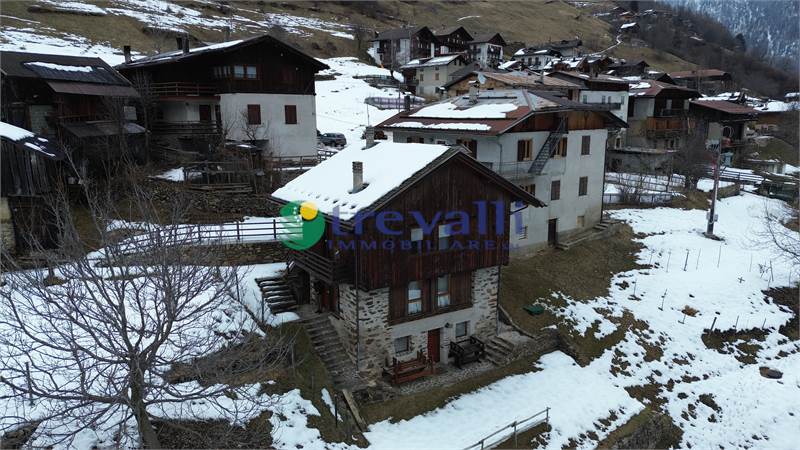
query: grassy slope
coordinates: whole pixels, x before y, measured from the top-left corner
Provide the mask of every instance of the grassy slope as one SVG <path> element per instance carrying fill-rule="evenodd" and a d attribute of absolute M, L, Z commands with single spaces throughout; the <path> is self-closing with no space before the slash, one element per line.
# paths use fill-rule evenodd
<path fill-rule="evenodd" d="M 355 2 L 344 4 L 332 2 L 290 2 L 286 3 L 230 1 L 235 14 L 255 20 L 263 20 L 263 14 L 272 12 L 323 19 L 343 23 L 359 23 L 376 30 L 399 26 L 407 23 L 426 24 L 435 29 L 446 26 L 463 25 L 473 32 L 500 31 L 508 42 L 534 43 L 554 39 L 565 39 L 580 36 L 588 50 L 596 51 L 607 48 L 615 41 L 609 24 L 591 15 L 589 9 L 579 9 L 562 1 L 508 2 L 471 1 L 467 2 L 404 2 L 393 0 L 381 2 L 375 7 L 366 7 Z M 3 2 L 2 15 L 38 21 L 57 31 L 83 36 L 93 42 L 106 42 L 118 49 L 128 43 L 138 52 L 149 53 L 174 49 L 173 38 L 161 38 L 145 35 L 142 31 L 143 24 L 132 18 L 111 15 L 103 17 L 48 13 L 32 13 L 27 11 L 28 2 Z M 350 56 L 357 54 L 355 41 L 331 36 L 324 32 L 308 30 L 313 35 L 304 38 L 289 34 L 286 38 L 317 57 Z M 619 55 L 642 56 L 661 69 L 685 68 L 688 64 L 669 55 L 654 55 L 650 49 L 618 49 Z M 222 33 L 218 30 L 189 26 L 187 31 L 202 41 L 217 42 L 223 39 Z M 208 17 L 225 15 L 216 10 L 197 9 Z M 12 26 L 31 26 L 5 17 L 2 22 Z M 238 38 L 248 36 L 234 30 L 231 37 Z M 105 1 L 91 1 L 101 6 L 109 6 Z M 458 21 L 456 19 L 468 16 L 480 16 Z"/>

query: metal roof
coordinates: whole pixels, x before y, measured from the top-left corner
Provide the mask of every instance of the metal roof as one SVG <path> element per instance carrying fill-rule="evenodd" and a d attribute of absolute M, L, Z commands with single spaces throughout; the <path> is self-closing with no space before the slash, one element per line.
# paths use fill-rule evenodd
<path fill-rule="evenodd" d="M 724 113 L 738 115 L 754 115 L 758 114 L 758 111 L 745 105 L 722 100 L 692 100 L 690 105 L 707 108 L 719 111 Z"/>
<path fill-rule="evenodd" d="M 88 95 L 112 97 L 139 97 L 139 93 L 134 88 L 129 86 L 109 85 L 91 83 L 64 81 L 48 81 L 47 83 L 54 92 L 69 94 Z"/>
<path fill-rule="evenodd" d="M 130 82 L 100 58 L 62 55 L 55 55 L 35 53 L 1 51 L 0 56 L 0 67 L 4 75 L 11 77 L 28 78 L 47 80 L 76 81 L 88 83 L 111 85 L 130 86 Z"/>

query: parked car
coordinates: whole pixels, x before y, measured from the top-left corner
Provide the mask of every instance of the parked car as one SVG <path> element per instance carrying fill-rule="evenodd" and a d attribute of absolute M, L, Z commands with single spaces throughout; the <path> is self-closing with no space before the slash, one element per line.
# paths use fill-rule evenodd
<path fill-rule="evenodd" d="M 323 133 L 320 137 L 320 141 L 323 145 L 337 147 L 344 147 L 347 143 L 344 135 L 340 133 Z"/>

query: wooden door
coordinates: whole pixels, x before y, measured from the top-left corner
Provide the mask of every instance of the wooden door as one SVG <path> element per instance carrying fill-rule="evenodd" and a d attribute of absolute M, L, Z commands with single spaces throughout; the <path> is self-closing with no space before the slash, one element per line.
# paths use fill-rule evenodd
<path fill-rule="evenodd" d="M 440 329 L 428 330 L 428 344 L 427 348 L 428 354 L 432 361 L 436 362 L 440 362 Z"/>
<path fill-rule="evenodd" d="M 211 122 L 211 105 L 204 104 L 200 104 L 202 105 L 199 105 L 199 118 L 201 122 Z"/>
<path fill-rule="evenodd" d="M 557 219 L 550 219 L 548 222 L 548 243 L 554 246 L 557 242 Z"/>

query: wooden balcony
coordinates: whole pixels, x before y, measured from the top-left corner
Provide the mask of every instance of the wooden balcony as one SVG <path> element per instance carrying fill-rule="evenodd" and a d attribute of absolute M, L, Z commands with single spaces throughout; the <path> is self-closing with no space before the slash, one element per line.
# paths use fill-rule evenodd
<path fill-rule="evenodd" d="M 646 121 L 645 128 L 646 134 L 648 138 L 656 138 L 678 136 L 686 132 L 687 128 L 685 120 L 679 117 L 648 117 Z"/>
<path fill-rule="evenodd" d="M 300 251 L 296 250 L 289 250 L 289 259 L 310 274 L 328 283 L 333 283 L 341 281 L 346 281 L 352 279 L 352 268 L 340 261 L 335 261 L 331 258 L 325 257 L 311 250 Z"/>
<path fill-rule="evenodd" d="M 196 96 L 212 96 L 217 95 L 218 89 L 216 85 L 211 83 L 177 82 L 162 82 L 160 83 L 152 83 L 149 87 L 150 94 L 157 97 L 173 97 Z"/>

